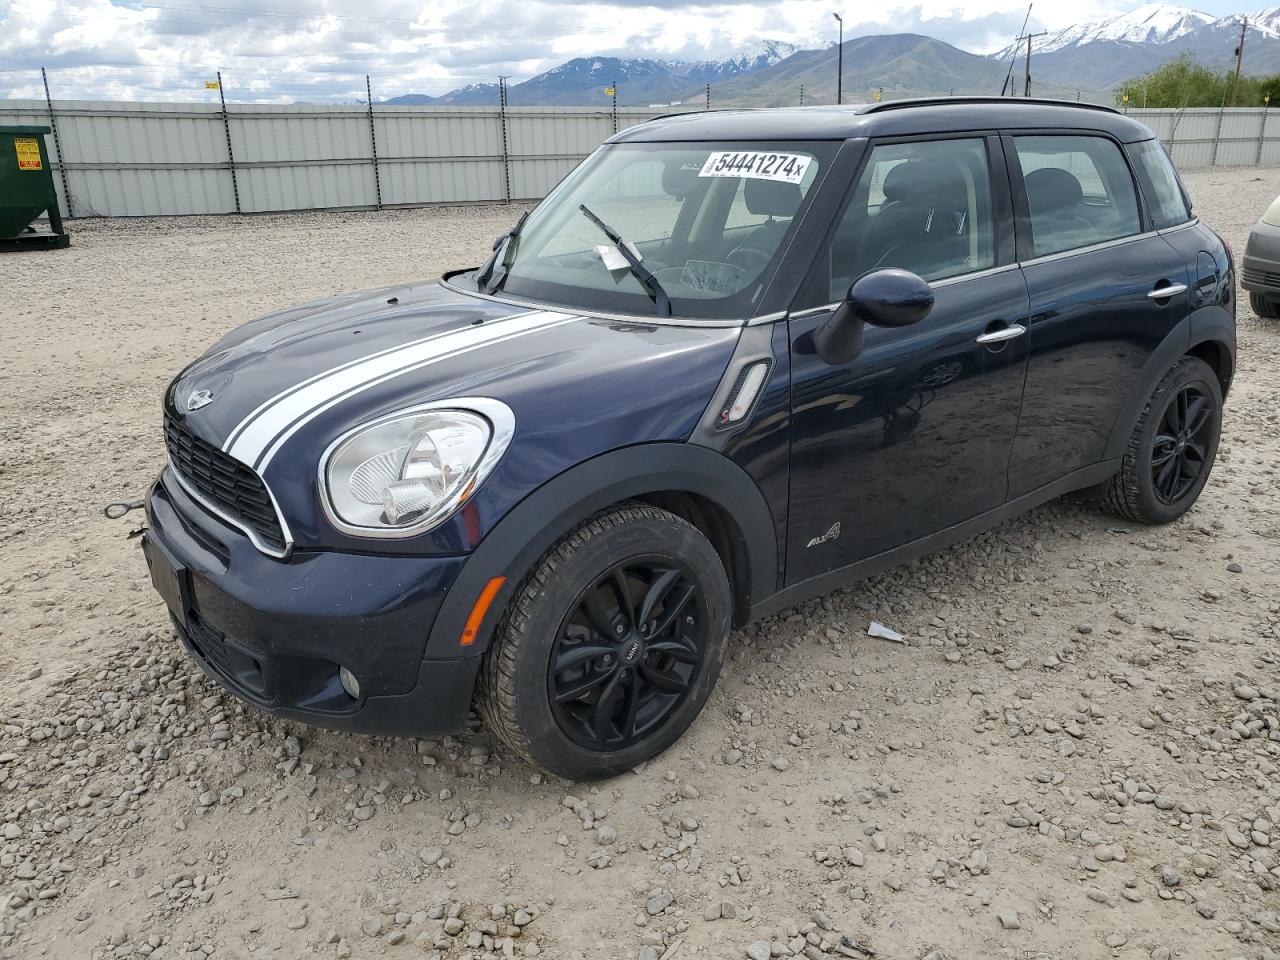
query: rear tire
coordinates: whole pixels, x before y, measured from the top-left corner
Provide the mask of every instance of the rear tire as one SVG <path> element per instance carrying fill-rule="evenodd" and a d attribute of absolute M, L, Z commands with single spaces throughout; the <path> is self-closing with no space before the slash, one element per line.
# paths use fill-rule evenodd
<path fill-rule="evenodd" d="M 486 654 L 477 690 L 477 707 L 487 726 L 501 741 L 532 764 L 558 776 L 584 780 L 614 776 L 658 755 L 678 739 L 701 711 L 718 677 L 730 625 L 731 591 L 722 561 L 712 545 L 694 526 L 673 514 L 639 502 L 630 502 L 593 516 L 562 538 L 537 562 L 509 602 Z"/>
<path fill-rule="evenodd" d="M 1280 300 L 1272 300 L 1260 293 L 1250 292 L 1250 305 L 1252 310 L 1260 319 L 1280 319 Z"/>
<path fill-rule="evenodd" d="M 1164 524 L 1180 518 L 1196 501 L 1208 479 L 1215 459 L 1220 435 L 1223 398 L 1220 384 L 1211 367 L 1196 357 L 1184 356 L 1168 371 L 1152 393 L 1138 419 L 1118 472 L 1104 488 L 1102 500 L 1107 509 L 1123 519 L 1146 524 Z"/>

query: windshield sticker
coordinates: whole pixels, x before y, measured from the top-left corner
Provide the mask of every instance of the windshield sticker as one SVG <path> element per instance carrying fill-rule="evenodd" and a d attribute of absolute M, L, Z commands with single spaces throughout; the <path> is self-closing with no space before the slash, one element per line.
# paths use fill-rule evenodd
<path fill-rule="evenodd" d="M 623 255 L 614 245 L 598 245 L 594 248 L 607 270 L 614 271 L 626 270 L 631 267 Z M 628 249 L 638 260 L 643 259 L 633 243 L 627 242 Z"/>
<path fill-rule="evenodd" d="M 721 151 L 711 153 L 699 172 L 698 177 L 741 177 L 777 181 L 796 184 L 800 183 L 812 161 L 812 157 L 796 154 L 741 151 Z"/>
<path fill-rule="evenodd" d="M 744 270 L 732 264 L 714 261 L 690 260 L 684 265 L 681 281 L 686 286 L 699 291 L 720 294 L 730 294 L 739 291 Z"/>

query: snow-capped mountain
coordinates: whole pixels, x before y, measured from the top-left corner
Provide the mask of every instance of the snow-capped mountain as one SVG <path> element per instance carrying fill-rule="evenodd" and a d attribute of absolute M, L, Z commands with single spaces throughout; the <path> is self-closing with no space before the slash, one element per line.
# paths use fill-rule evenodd
<path fill-rule="evenodd" d="M 716 60 L 702 62 L 709 67 L 713 65 L 726 74 L 733 75 L 744 73 L 772 65 L 794 54 L 800 48 L 793 44 L 774 40 L 760 40 L 738 54 Z"/>
<path fill-rule="evenodd" d="M 1245 15 L 1250 28 L 1255 29 L 1272 39 L 1280 39 L 1280 6 Z"/>
<path fill-rule="evenodd" d="M 799 50 L 784 41 L 760 40 L 732 56 L 698 61 L 602 56 L 577 57 L 507 89 L 510 105 L 609 106 L 612 102 L 605 89 L 616 89 L 618 106 L 645 106 L 683 102 L 697 108 L 709 83 L 713 105 L 769 105 L 795 102 L 802 84 L 812 98 L 833 93 L 834 43 L 817 50 Z M 1121 83 L 1185 54 L 1215 71 L 1233 68 L 1241 15 L 1214 17 L 1190 8 L 1166 4 L 1147 4 L 1123 15 L 1076 24 L 1038 39 L 1033 46 L 1033 74 L 1038 92 L 1064 96 L 1102 97 Z M 846 42 L 845 91 L 883 86 L 898 93 L 999 92 L 1014 47 L 986 56 L 964 52 L 940 41 L 908 35 L 854 37 Z M 1273 73 L 1280 62 L 1280 5 L 1249 13 L 1244 70 L 1248 74 Z M 384 102 L 391 104 L 428 104 L 496 107 L 499 96 L 496 82 L 480 82 L 461 87 L 439 97 L 411 93 Z"/>
<path fill-rule="evenodd" d="M 1213 69 L 1224 69 L 1232 61 L 1242 16 L 1247 18 L 1246 59 L 1255 72 L 1267 72 L 1266 64 L 1274 61 L 1280 34 L 1280 7 L 1216 18 L 1190 8 L 1161 4 L 1147 4 L 1123 15 L 1076 24 L 1033 40 L 1033 53 L 1048 57 L 1041 61 L 1059 81 L 1069 84 L 1075 71 L 1081 85 L 1113 86 L 1118 77 L 1141 73 L 1185 53 Z M 990 56 L 1003 62 L 1024 52 L 1026 46 L 1013 44 Z"/>
<path fill-rule="evenodd" d="M 667 102 L 702 84 L 720 82 L 768 67 L 792 55 L 798 49 L 791 43 L 761 39 L 739 53 L 723 58 L 698 61 L 685 61 L 648 58 L 623 58 L 604 56 L 575 58 L 507 89 L 511 105 L 572 105 L 609 103 L 604 89 L 617 85 L 619 105 L 647 105 L 654 102 Z M 438 98 L 437 103 L 471 105 L 497 103 L 496 85 L 481 83 L 458 89 Z"/>
<path fill-rule="evenodd" d="M 1182 55 L 1215 71 L 1232 70 L 1243 16 L 1248 19 L 1243 70 L 1253 74 L 1272 74 L 1280 62 L 1280 7 L 1216 18 L 1188 8 L 1150 3 L 1122 16 L 1078 24 L 1045 36 L 1033 43 L 1033 74 L 1041 81 L 1063 87 L 1099 91 L 1111 90 L 1128 79 L 1152 71 Z M 1010 46 L 990 57 L 1006 64 L 1026 48 Z"/>
<path fill-rule="evenodd" d="M 1168 43 L 1214 22 L 1218 18 L 1189 8 L 1162 4 L 1145 4 L 1128 13 L 1100 20 L 1076 24 L 1033 40 L 1033 52 L 1046 53 L 1098 41 L 1116 41 L 1159 44 Z M 994 55 L 995 59 L 1004 59 L 1016 53 L 1014 44 Z"/>

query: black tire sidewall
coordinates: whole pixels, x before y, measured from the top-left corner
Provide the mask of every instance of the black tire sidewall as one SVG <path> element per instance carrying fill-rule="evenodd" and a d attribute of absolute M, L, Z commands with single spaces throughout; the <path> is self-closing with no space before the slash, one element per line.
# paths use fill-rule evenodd
<path fill-rule="evenodd" d="M 1167 523 L 1178 519 L 1194 505 L 1208 480 L 1214 466 L 1221 433 L 1223 398 L 1220 384 L 1215 373 L 1205 362 L 1196 358 L 1187 358 L 1164 378 L 1154 393 L 1148 415 L 1143 423 L 1134 461 L 1135 478 L 1143 509 L 1154 523 Z M 1178 393 L 1187 386 L 1196 386 L 1212 398 L 1214 407 L 1211 417 L 1211 435 L 1206 447 L 1206 464 L 1195 484 L 1175 504 L 1167 504 L 1156 494 L 1151 466 L 1153 443 L 1168 405 Z"/>
<path fill-rule="evenodd" d="M 691 525 L 673 516 L 665 519 L 631 519 L 590 537 L 568 556 L 556 559 L 553 577 L 531 577 L 523 589 L 536 591 L 524 608 L 530 616 L 520 641 L 519 663 L 516 678 L 515 721 L 526 738 L 534 760 L 551 772 L 574 779 L 594 779 L 623 772 L 666 750 L 686 731 L 703 708 L 718 678 L 730 625 L 731 593 L 724 567 L 713 546 Z M 574 742 L 560 727 L 549 702 L 547 675 L 551 654 L 562 620 L 583 591 L 606 569 L 626 559 L 649 555 L 666 557 L 687 566 L 703 596 L 708 622 L 704 658 L 692 691 L 660 728 L 644 740 L 618 751 L 594 752 Z"/>
<path fill-rule="evenodd" d="M 1250 306 L 1253 312 L 1261 319 L 1280 319 L 1280 298 L 1274 298 L 1266 294 L 1250 292 Z"/>

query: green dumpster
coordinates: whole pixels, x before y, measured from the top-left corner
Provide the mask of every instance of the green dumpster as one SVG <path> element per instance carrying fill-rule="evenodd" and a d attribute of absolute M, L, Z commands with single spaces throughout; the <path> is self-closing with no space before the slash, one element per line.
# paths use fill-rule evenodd
<path fill-rule="evenodd" d="M 0 126 L 0 250 L 67 247 L 70 239 L 63 229 L 50 165 L 42 135 L 49 133 L 49 128 L 34 126 Z M 32 224 L 38 216 L 48 211 L 50 232 L 36 231 Z"/>

